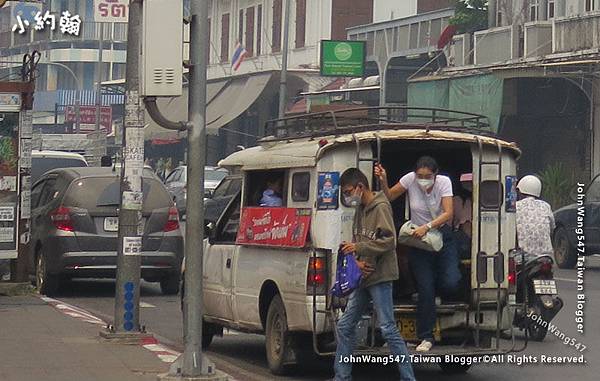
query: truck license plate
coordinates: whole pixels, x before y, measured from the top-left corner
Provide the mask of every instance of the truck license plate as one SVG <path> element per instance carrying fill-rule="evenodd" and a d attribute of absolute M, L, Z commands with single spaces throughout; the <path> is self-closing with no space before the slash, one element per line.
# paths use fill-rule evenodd
<path fill-rule="evenodd" d="M 533 281 L 535 294 L 550 295 L 556 295 L 558 294 L 556 285 L 555 280 L 546 280 L 534 279 Z"/>
<path fill-rule="evenodd" d="M 418 341 L 416 323 L 416 319 L 410 318 L 402 318 L 397 321 L 397 325 L 404 340 L 409 341 Z M 433 334 L 436 341 L 441 341 L 441 332 L 439 318 L 434 326 Z"/>

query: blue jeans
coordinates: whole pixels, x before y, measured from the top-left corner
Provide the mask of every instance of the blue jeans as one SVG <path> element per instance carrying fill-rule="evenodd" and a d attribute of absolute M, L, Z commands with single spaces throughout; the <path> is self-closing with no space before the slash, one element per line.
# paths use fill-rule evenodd
<path fill-rule="evenodd" d="M 451 296 L 458 291 L 460 285 L 461 275 L 459 268 L 459 259 L 456 244 L 451 229 L 446 226 L 440 229 L 443 235 L 443 249 L 439 252 L 431 252 L 413 248 L 409 251 L 409 263 L 417 284 L 418 299 L 417 308 L 417 335 L 419 339 L 424 340 L 434 341 L 433 334 L 433 330 L 436 320 L 436 306 L 435 302 L 436 288 L 440 291 L 441 296 L 446 297 Z"/>
<path fill-rule="evenodd" d="M 342 359 L 347 358 L 352 354 L 356 343 L 356 333 L 358 323 L 366 309 L 370 299 L 372 300 L 380 326 L 382 334 L 389 347 L 394 359 L 400 359 L 399 366 L 401 380 L 411 381 L 415 380 L 409 355 L 406 345 L 397 328 L 393 313 L 392 282 L 383 282 L 364 289 L 360 288 L 354 291 L 350 297 L 345 311 L 337 325 L 337 348 L 334 368 L 336 381 L 351 381 L 352 362 L 342 362 Z"/>

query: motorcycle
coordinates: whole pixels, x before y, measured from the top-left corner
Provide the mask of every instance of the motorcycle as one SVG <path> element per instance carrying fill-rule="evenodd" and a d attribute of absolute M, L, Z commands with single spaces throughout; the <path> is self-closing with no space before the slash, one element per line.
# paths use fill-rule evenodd
<path fill-rule="evenodd" d="M 514 317 L 513 326 L 526 331 L 531 339 L 540 342 L 544 340 L 548 330 L 548 325 L 564 305 L 562 299 L 558 296 L 558 292 L 552 269 L 554 261 L 550 255 L 543 255 L 539 256 L 526 253 L 520 249 L 511 251 L 509 259 L 509 269 L 512 269 L 511 276 L 515 277 L 517 289 L 516 298 L 517 303 L 526 304 L 526 308 L 517 310 Z M 540 318 L 532 319 L 533 315 Z"/>

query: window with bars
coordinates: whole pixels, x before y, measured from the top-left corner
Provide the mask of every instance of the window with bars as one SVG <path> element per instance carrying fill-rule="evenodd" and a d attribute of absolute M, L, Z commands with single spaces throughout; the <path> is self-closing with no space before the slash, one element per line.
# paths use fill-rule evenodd
<path fill-rule="evenodd" d="M 585 11 L 588 12 L 595 10 L 595 4 L 594 0 L 585 0 Z"/>
<path fill-rule="evenodd" d="M 230 14 L 223 14 L 221 24 L 221 52 L 220 56 L 221 62 L 225 62 L 229 61 L 229 42 L 230 20 Z"/>
<path fill-rule="evenodd" d="M 295 47 L 300 48 L 305 46 L 305 38 L 306 16 L 306 0 L 296 0 L 296 30 Z"/>
<path fill-rule="evenodd" d="M 239 12 L 238 23 L 238 41 L 240 44 L 244 44 L 244 39 L 243 41 L 244 33 L 244 11 L 242 8 Z"/>
<path fill-rule="evenodd" d="M 245 47 L 248 56 L 253 56 L 254 46 L 254 25 L 255 11 L 254 7 L 250 7 L 246 9 L 246 34 Z"/>
<path fill-rule="evenodd" d="M 537 21 L 539 18 L 539 0 L 532 0 L 530 4 L 529 21 Z"/>
<path fill-rule="evenodd" d="M 281 48 L 281 38 L 282 16 L 282 0 L 273 0 L 273 15 L 272 38 L 272 52 L 280 52 Z"/>
<path fill-rule="evenodd" d="M 257 8 L 257 33 L 256 50 L 256 54 L 257 56 L 261 54 L 262 38 L 262 5 L 258 5 Z"/>
<path fill-rule="evenodd" d="M 555 17 L 555 1 L 551 0 L 549 0 L 548 3 L 548 19 L 551 19 Z"/>

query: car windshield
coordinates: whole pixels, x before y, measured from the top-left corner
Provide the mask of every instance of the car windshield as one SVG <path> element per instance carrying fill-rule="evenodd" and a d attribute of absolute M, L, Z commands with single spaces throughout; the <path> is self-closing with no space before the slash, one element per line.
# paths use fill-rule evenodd
<path fill-rule="evenodd" d="M 76 158 L 45 157 L 33 157 L 32 162 L 31 175 L 33 184 L 38 179 L 46 172 L 55 169 L 59 168 L 80 167 L 87 167 L 87 164 L 83 160 Z"/>
<path fill-rule="evenodd" d="M 220 181 L 229 173 L 223 170 L 218 170 L 206 169 L 205 172 L 205 180 L 208 181 Z"/>
<path fill-rule="evenodd" d="M 104 207 L 115 207 L 119 206 L 121 195 L 119 177 L 110 176 L 112 177 L 95 177 L 79 179 L 74 182 L 65 198 L 64 205 L 92 210 Z M 143 207 L 144 211 L 151 211 L 155 209 L 169 207 L 172 203 L 168 194 L 157 180 L 153 179 L 143 178 Z"/>

